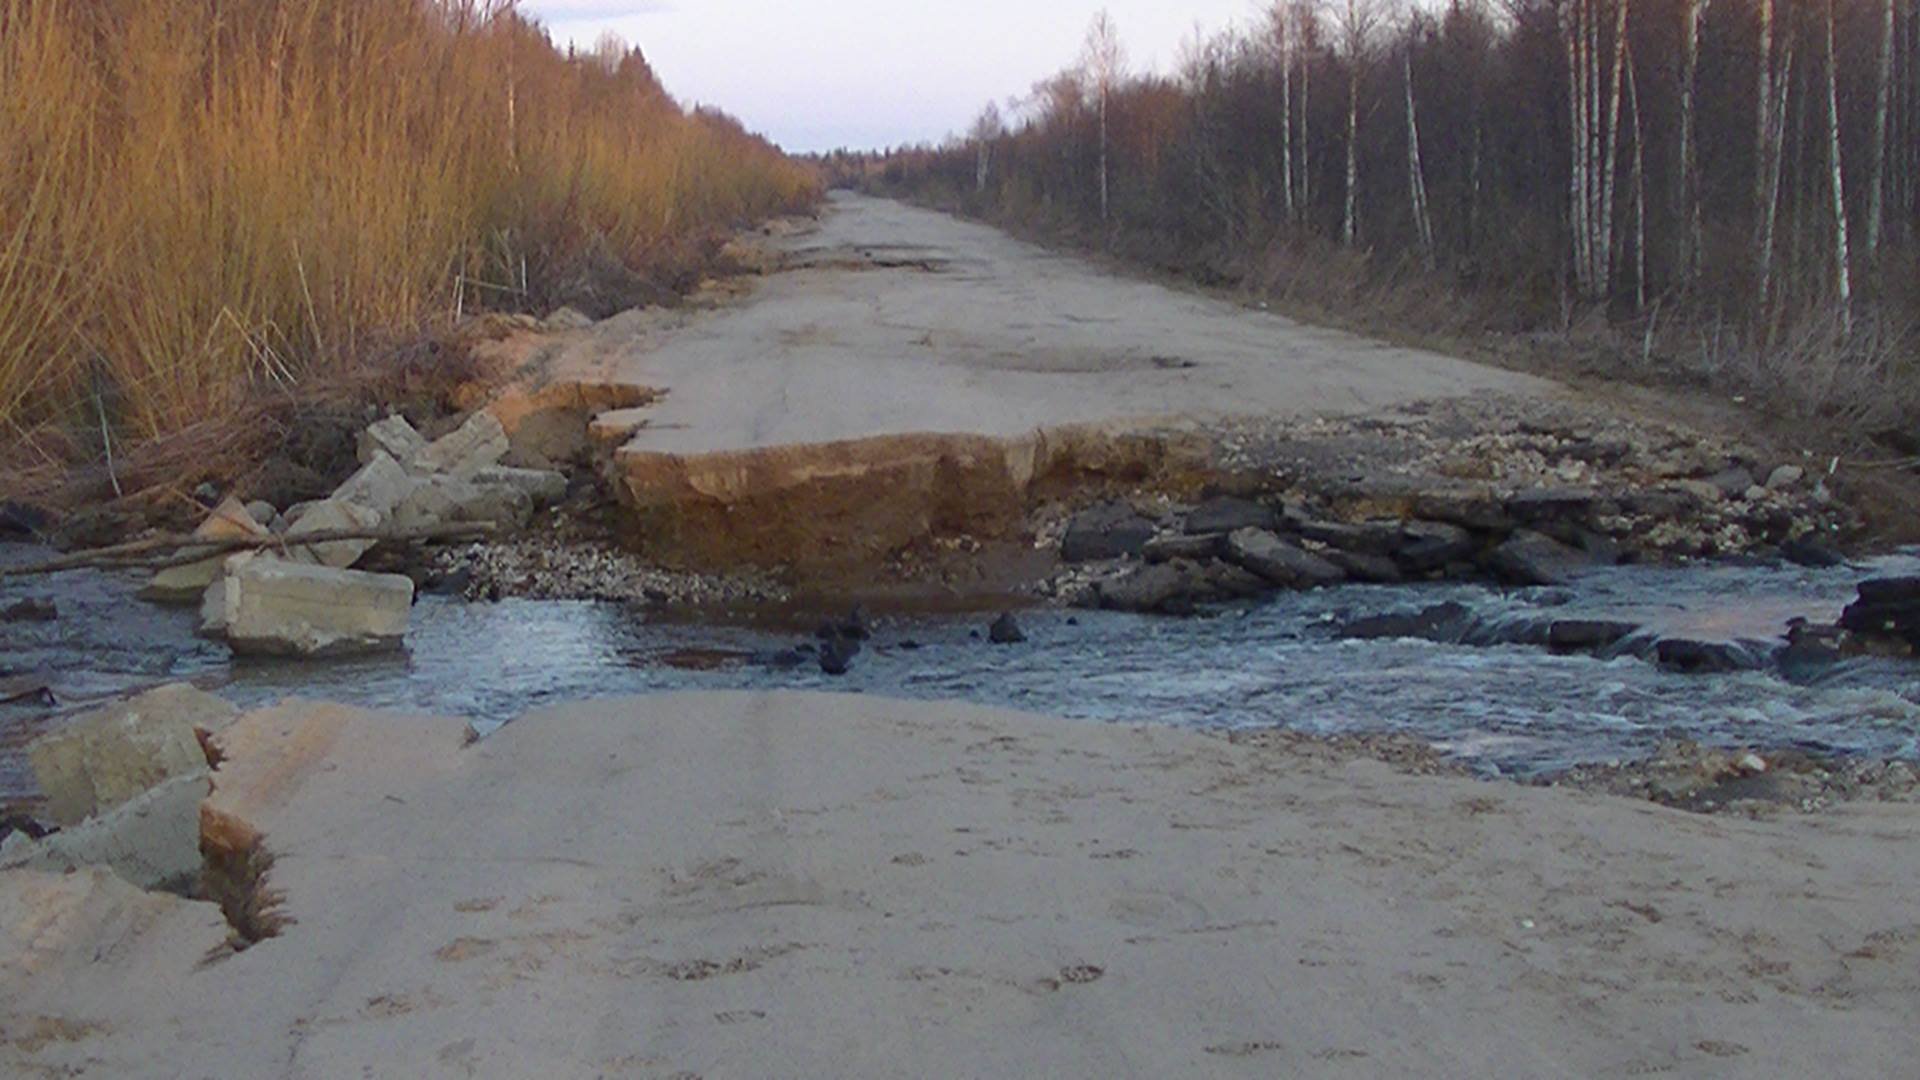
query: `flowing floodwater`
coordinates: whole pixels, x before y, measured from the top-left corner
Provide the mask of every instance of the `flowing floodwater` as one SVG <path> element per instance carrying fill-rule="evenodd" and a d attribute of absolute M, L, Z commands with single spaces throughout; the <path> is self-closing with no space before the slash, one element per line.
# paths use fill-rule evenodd
<path fill-rule="evenodd" d="M 1185 620 L 1042 609 L 1021 614 L 1030 642 L 1004 648 L 984 642 L 984 618 L 882 617 L 850 676 L 831 679 L 793 651 L 806 634 L 744 625 L 660 620 L 619 604 L 537 601 L 476 604 L 424 596 L 415 611 L 405 656 L 332 663 L 231 662 L 224 647 L 196 638 L 194 612 L 139 603 L 135 575 L 87 570 L 0 584 L 0 606 L 26 596 L 55 599 L 62 615 L 55 623 L 0 625 L 0 675 L 38 673 L 68 702 L 160 681 L 202 677 L 241 706 L 296 696 L 475 718 L 484 732 L 542 704 L 671 690 L 764 689 L 828 690 L 1001 705 L 1082 720 L 1226 728 L 1280 726 L 1320 733 L 1409 732 L 1488 772 L 1522 775 L 1584 763 L 1634 758 L 1671 734 L 1727 746 L 1790 747 L 1885 757 L 1920 757 L 1920 663 L 1862 658 L 1782 673 L 1779 667 L 1711 675 L 1675 673 L 1634 657 L 1559 656 L 1525 645 L 1465 646 L 1406 640 L 1343 641 L 1337 628 L 1350 618 L 1453 601 L 1468 605 L 1487 626 L 1541 616 L 1629 618 L 1664 634 L 1754 643 L 1763 656 L 1794 615 L 1829 623 L 1868 575 L 1920 571 L 1920 558 L 1900 556 L 1828 571 L 1772 566 L 1626 567 L 1598 572 L 1567 588 L 1512 591 L 1465 585 L 1350 587 L 1294 595 Z M 36 730 L 30 707 L 0 708 L 0 745 Z M 0 795 L 20 793 L 18 754 L 0 762 Z M 0 547 L 0 560 L 20 561 L 34 552 Z"/>

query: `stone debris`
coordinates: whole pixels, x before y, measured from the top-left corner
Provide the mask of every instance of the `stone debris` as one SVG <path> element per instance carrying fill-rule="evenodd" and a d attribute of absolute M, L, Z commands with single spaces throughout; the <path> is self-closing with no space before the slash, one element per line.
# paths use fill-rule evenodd
<path fill-rule="evenodd" d="M 188 565 L 167 568 L 157 572 L 141 593 L 142 598 L 158 602 L 185 604 L 199 601 L 209 586 L 219 575 L 226 556 L 222 553 Z M 218 505 L 193 534 L 197 539 L 224 540 L 270 536 L 268 529 L 255 520 L 245 505 L 236 499 L 229 498 Z"/>
<path fill-rule="evenodd" d="M 722 577 L 665 570 L 627 551 L 601 543 L 566 543 L 530 536 L 505 541 L 443 548 L 435 552 L 423 578 L 427 592 L 454 592 L 471 599 L 497 599 L 508 596 L 548 600 L 588 600 L 644 604 L 661 607 L 692 607 L 785 602 L 791 592 L 770 574 L 742 573 Z"/>
<path fill-rule="evenodd" d="M 372 463 L 378 455 L 383 454 L 400 463 L 412 462 L 418 454 L 427 448 L 428 442 L 405 417 L 395 414 L 378 421 L 368 427 L 357 439 L 356 450 L 358 459 L 363 465 Z"/>
<path fill-rule="evenodd" d="M 566 475 L 555 471 L 494 466 L 483 469 L 474 475 L 473 482 L 483 488 L 509 488 L 525 494 L 533 506 L 540 507 L 556 504 L 566 499 L 569 484 Z"/>
<path fill-rule="evenodd" d="M 1068 564 L 1140 555 L 1157 533 L 1154 523 L 1125 503 L 1115 502 L 1094 507 L 1075 515 L 1068 521 L 1061 545 L 1061 556 Z"/>
<path fill-rule="evenodd" d="M 37 870 L 65 873 L 92 866 L 105 866 L 137 888 L 185 892 L 196 883 L 202 864 L 199 842 L 199 806 L 210 790 L 210 778 L 203 759 L 199 770 L 170 777 L 129 800 L 79 824 L 36 839 L 17 833 L 0 845 L 0 870 Z"/>
<path fill-rule="evenodd" d="M 419 481 L 412 477 L 396 458 L 382 450 L 376 450 L 362 468 L 333 492 L 332 499 L 354 504 L 380 515 L 383 519 L 391 515 Z"/>
<path fill-rule="evenodd" d="M 311 658 L 329 658 L 395 650 L 402 647 L 414 596 L 414 586 L 409 578 L 267 559 L 253 559 L 242 564 L 226 577 L 224 587 L 226 640 L 237 654 Z"/>
<path fill-rule="evenodd" d="M 199 733 L 216 731 L 232 721 L 238 712 L 225 701 L 187 685 L 162 687 L 84 715 L 33 742 L 27 750 L 28 763 L 46 800 L 42 814 L 51 822 L 66 828 L 124 803 L 172 777 L 202 772 L 207 768 Z"/>
<path fill-rule="evenodd" d="M 417 474 L 443 474 L 468 480 L 484 469 L 499 465 L 510 449 L 510 442 L 504 427 L 494 415 L 483 410 L 475 413 L 461 427 L 417 452 L 409 462 L 410 469 Z"/>
<path fill-rule="evenodd" d="M 1338 585 L 1346 580 L 1345 572 L 1332 563 L 1263 529 L 1243 528 L 1229 535 L 1227 542 L 1227 556 L 1230 561 L 1276 586 L 1303 589 Z"/>
<path fill-rule="evenodd" d="M 308 509 L 285 535 L 289 542 L 319 533 L 379 529 L 386 519 L 376 510 L 336 497 L 316 504 Z M 339 569 L 351 568 L 376 544 L 374 540 L 339 540 L 289 548 L 289 560 Z"/>

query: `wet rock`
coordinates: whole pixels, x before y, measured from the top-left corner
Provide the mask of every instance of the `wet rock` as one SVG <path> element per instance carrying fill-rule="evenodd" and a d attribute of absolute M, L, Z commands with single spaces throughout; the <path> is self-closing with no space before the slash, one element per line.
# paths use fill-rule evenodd
<path fill-rule="evenodd" d="M 58 730 L 33 741 L 26 754 L 35 778 L 46 798 L 42 813 L 48 821 L 66 828 L 133 799 L 169 778 L 201 772 L 208 768 L 198 733 L 216 731 L 232 721 L 238 711 L 222 700 L 185 684 L 163 687 L 81 716 Z"/>
<path fill-rule="evenodd" d="M 1664 638 L 1655 645 L 1655 657 L 1660 666 L 1676 671 L 1695 674 L 1712 674 L 1754 670 L 1770 665 L 1772 658 L 1771 653 L 1743 642 L 1709 641 L 1682 638 Z"/>
<path fill-rule="evenodd" d="M 1548 646 L 1557 652 L 1570 653 L 1601 653 L 1609 650 L 1639 631 L 1640 627 L 1633 623 L 1602 619 L 1565 619 L 1553 621 L 1548 630 Z"/>
<path fill-rule="evenodd" d="M 383 526 L 383 514 L 368 507 L 341 499 L 328 499 L 308 508 L 284 536 L 290 542 L 321 533 L 374 530 Z M 288 556 L 291 561 L 341 569 L 352 567 L 376 544 L 374 540 L 338 540 L 291 547 Z"/>
<path fill-rule="evenodd" d="M 188 604 L 199 601 L 210 584 L 220 575 L 227 553 L 222 552 L 186 566 L 171 567 L 159 571 L 142 590 L 141 597 L 155 602 Z M 271 536 L 267 528 L 257 523 L 241 502 L 230 498 L 220 504 L 194 532 L 196 539 L 223 540 Z"/>
<path fill-rule="evenodd" d="M 1070 563 L 1097 561 L 1140 555 L 1157 532 L 1154 524 L 1124 503 L 1116 502 L 1094 507 L 1076 514 L 1069 522 L 1062 541 L 1061 558 Z"/>
<path fill-rule="evenodd" d="M 1424 574 L 1469 560 L 1478 548 L 1473 535 L 1465 529 L 1456 525 L 1432 521 L 1413 521 L 1403 526 L 1400 544 L 1394 554 L 1396 561 L 1409 572 Z"/>
<path fill-rule="evenodd" d="M 1414 639 L 1444 643 L 1459 643 L 1476 620 L 1471 609 L 1457 602 L 1446 602 L 1417 611 L 1385 613 L 1349 621 L 1340 627 L 1338 634 L 1344 638 L 1362 640 Z"/>
<path fill-rule="evenodd" d="M 1279 515 L 1271 508 L 1251 500 L 1227 496 L 1206 500 L 1188 515 L 1183 526 L 1186 533 L 1195 535 L 1232 533 L 1241 529 L 1250 528 L 1272 531 L 1277 530 L 1280 524 Z"/>
<path fill-rule="evenodd" d="M 1225 539 L 1220 533 L 1196 535 L 1160 536 L 1150 541 L 1143 549 L 1142 555 L 1149 563 L 1161 563 L 1181 559 L 1197 562 L 1212 559 L 1225 552 Z"/>
<path fill-rule="evenodd" d="M 414 595 L 413 581 L 403 576 L 377 574 L 268 559 L 252 559 L 225 578 L 226 639 L 237 654 L 313 658 L 329 658 L 395 650 L 402 646 Z"/>
<path fill-rule="evenodd" d="M 1102 608 L 1132 613 L 1176 615 L 1190 614 L 1195 608 L 1195 596 L 1198 586 L 1196 570 L 1190 562 L 1170 562 L 1132 568 L 1117 577 L 1099 582 L 1095 588 L 1095 597 Z"/>
<path fill-rule="evenodd" d="M 1846 559 L 1838 550 L 1811 538 L 1802 538 L 1786 541 L 1780 548 L 1781 557 L 1792 564 L 1810 568 L 1824 569 L 1845 565 Z"/>
<path fill-rule="evenodd" d="M 1858 587 L 1858 599 L 1843 611 L 1839 624 L 1844 629 L 1868 637 L 1897 639 L 1911 645 L 1920 645 L 1920 577 L 1893 577 L 1864 581 Z"/>
<path fill-rule="evenodd" d="M 862 646 L 858 640 L 842 637 L 833 637 L 824 642 L 819 649 L 817 659 L 821 672 L 833 676 L 843 676 L 849 673 L 854 659 L 861 653 Z"/>
<path fill-rule="evenodd" d="M 0 608 L 0 623 L 52 622 L 59 618 L 59 611 L 54 601 L 32 598 L 24 599 L 4 608 Z"/>
<path fill-rule="evenodd" d="M 1008 645 L 1027 642 L 1027 636 L 1012 613 L 1003 613 L 991 625 L 988 632 L 989 642 L 998 645 Z"/>
<path fill-rule="evenodd" d="M 550 505 L 564 501 L 568 490 L 568 481 L 566 475 L 553 471 L 495 466 L 479 470 L 473 478 L 474 483 L 483 487 L 504 487 L 517 490 L 525 494 L 535 507 Z"/>
<path fill-rule="evenodd" d="M 1799 466 L 1788 464 L 1774 469 L 1766 481 L 1766 488 L 1773 491 L 1783 491 L 1792 489 L 1800 485 L 1805 478 L 1805 470 Z"/>
<path fill-rule="evenodd" d="M 428 442 L 405 417 L 395 414 L 376 422 L 361 432 L 356 441 L 356 458 L 363 465 L 372 463 L 377 455 L 384 454 L 398 463 L 411 463 L 420 452 L 427 448 Z"/>
<path fill-rule="evenodd" d="M 1250 599 L 1272 592 L 1274 587 L 1270 582 L 1238 565 L 1220 560 L 1215 559 L 1197 564 L 1196 600 L 1229 601 Z"/>
<path fill-rule="evenodd" d="M 418 451 L 408 463 L 413 472 L 425 474 L 440 474 L 468 480 L 483 469 L 499 465 L 510 449 L 510 440 L 500 421 L 485 410 L 476 413 L 459 428 Z"/>
<path fill-rule="evenodd" d="M 1384 556 L 1392 554 L 1400 545 L 1403 536 L 1400 522 L 1370 522 L 1355 524 L 1327 522 L 1310 519 L 1295 521 L 1295 530 L 1302 538 L 1339 550 L 1369 555 Z"/>
<path fill-rule="evenodd" d="M 873 637 L 871 619 L 863 607 L 856 606 L 841 618 L 824 622 L 816 629 L 815 638 L 822 640 L 841 638 L 858 642 L 868 641 Z"/>
<path fill-rule="evenodd" d="M 1550 586 L 1563 584 L 1592 567 L 1592 560 L 1587 554 L 1536 532 L 1523 530 L 1513 534 L 1488 556 L 1488 566 L 1501 581 L 1522 586 Z"/>
<path fill-rule="evenodd" d="M 1227 559 L 1267 581 L 1282 588 L 1312 588 L 1336 585 L 1346 580 L 1346 573 L 1333 563 L 1261 529 L 1240 529 L 1227 538 Z"/>
<path fill-rule="evenodd" d="M 1326 560 L 1341 569 L 1351 581 L 1373 584 L 1399 584 L 1405 579 L 1397 563 L 1383 555 L 1355 551 L 1330 549 L 1322 554 Z"/>
<path fill-rule="evenodd" d="M 391 516 L 396 508 L 420 482 L 410 475 L 397 459 L 383 451 L 375 451 L 371 460 L 334 491 L 331 499 L 353 504 L 372 511 L 383 520 Z"/>

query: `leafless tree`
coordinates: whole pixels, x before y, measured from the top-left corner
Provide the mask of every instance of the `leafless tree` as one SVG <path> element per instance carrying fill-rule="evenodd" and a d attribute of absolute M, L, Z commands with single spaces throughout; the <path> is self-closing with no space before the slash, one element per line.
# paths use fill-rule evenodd
<path fill-rule="evenodd" d="M 1110 151 L 1109 112 L 1114 91 L 1124 77 L 1126 61 L 1124 47 L 1110 13 L 1104 8 L 1093 17 L 1083 48 L 1082 67 L 1090 95 L 1094 98 L 1098 121 L 1098 179 L 1100 218 L 1103 228 L 1111 224 L 1110 176 L 1109 163 Z"/>

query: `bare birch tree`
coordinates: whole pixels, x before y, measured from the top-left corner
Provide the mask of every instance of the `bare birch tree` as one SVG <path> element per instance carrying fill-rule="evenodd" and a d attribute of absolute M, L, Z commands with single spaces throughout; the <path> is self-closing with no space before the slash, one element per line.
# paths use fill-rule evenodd
<path fill-rule="evenodd" d="M 1679 144 L 1675 207 L 1681 226 L 1677 233 L 1680 253 L 1676 264 L 1682 283 L 1690 284 L 1698 277 L 1704 246 L 1704 225 L 1700 200 L 1700 172 L 1696 142 L 1697 116 L 1696 102 L 1700 47 L 1701 25 L 1709 0 L 1686 0 L 1683 11 L 1681 76 L 1678 90 Z"/>
<path fill-rule="evenodd" d="M 976 157 L 975 184 L 976 193 L 985 192 L 989 179 L 995 142 L 1006 132 L 1004 120 L 997 104 L 989 102 L 977 118 L 970 131 L 970 141 L 974 144 Z"/>
<path fill-rule="evenodd" d="M 1414 86 L 1412 58 L 1418 35 L 1418 25 L 1417 20 L 1409 26 L 1403 56 L 1403 78 L 1405 93 L 1410 206 L 1420 253 L 1427 267 L 1432 270 L 1436 264 L 1434 236 L 1420 151 L 1420 138 Z"/>
<path fill-rule="evenodd" d="M 1380 16 L 1380 10 L 1376 0 L 1345 0 L 1339 10 L 1337 28 L 1348 69 L 1348 87 L 1345 153 L 1345 194 L 1341 231 L 1341 244 L 1351 247 L 1356 243 L 1359 229 L 1359 190 L 1360 87 L 1366 59 Z"/>
<path fill-rule="evenodd" d="M 1103 9 L 1094 16 L 1085 41 L 1082 66 L 1090 93 L 1095 99 L 1098 127 L 1098 184 L 1100 217 L 1103 228 L 1111 225 L 1110 174 L 1109 163 L 1110 153 L 1109 113 L 1112 95 L 1124 76 L 1125 60 L 1124 50 L 1114 21 L 1107 10 Z"/>
<path fill-rule="evenodd" d="M 1845 201 L 1845 187 L 1838 99 L 1836 51 L 1834 42 L 1835 0 L 1827 0 L 1824 23 L 1824 45 L 1826 73 L 1825 94 L 1828 160 L 1831 173 L 1830 185 L 1833 229 L 1833 267 L 1835 295 L 1844 333 L 1852 334 L 1850 250 L 1848 222 Z"/>

